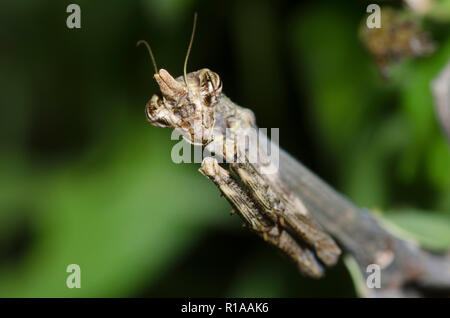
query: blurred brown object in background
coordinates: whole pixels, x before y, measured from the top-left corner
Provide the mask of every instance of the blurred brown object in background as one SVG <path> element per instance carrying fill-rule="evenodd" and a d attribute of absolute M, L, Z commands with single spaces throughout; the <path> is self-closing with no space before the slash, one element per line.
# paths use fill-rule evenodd
<path fill-rule="evenodd" d="M 434 51 L 434 45 L 428 33 L 423 31 L 418 20 L 414 18 L 404 11 L 400 11 L 389 8 L 381 8 L 381 28 L 368 28 L 364 18 L 364 22 L 360 28 L 360 35 L 363 43 L 368 50 L 375 58 L 380 70 L 385 77 L 389 77 L 389 69 L 392 64 L 400 61 L 408 57 L 418 57 L 430 54 Z"/>

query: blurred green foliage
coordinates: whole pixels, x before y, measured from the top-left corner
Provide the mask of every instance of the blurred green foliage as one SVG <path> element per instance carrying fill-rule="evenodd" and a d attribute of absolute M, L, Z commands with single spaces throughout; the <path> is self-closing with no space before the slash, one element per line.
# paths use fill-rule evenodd
<path fill-rule="evenodd" d="M 144 50 L 135 48 L 136 40 L 150 40 L 159 66 L 180 75 L 194 11 L 199 13 L 198 32 L 189 64 L 190 71 L 207 66 L 222 76 L 225 93 L 235 101 L 254 110 L 260 127 L 280 127 L 280 144 L 334 186 L 360 205 L 383 210 L 383 217 L 403 228 L 428 247 L 442 249 L 450 244 L 450 152 L 435 118 L 429 84 L 450 57 L 450 35 L 446 18 L 431 22 L 430 30 L 437 43 L 437 51 L 430 57 L 405 61 L 396 67 L 390 81 L 382 80 L 375 63 L 358 40 L 358 28 L 365 15 L 365 2 L 338 4 L 334 1 L 286 2 L 234 1 L 78 1 L 82 11 L 82 29 L 70 30 L 65 27 L 67 1 L 20 1 L 0 3 L 1 73 L 0 224 L 0 297 L 208 296 L 308 296 L 353 296 L 355 291 L 343 264 L 331 270 L 326 279 L 316 281 L 300 277 L 292 265 L 240 226 L 238 218 L 228 216 L 229 206 L 212 185 L 196 171 L 197 164 L 172 164 L 170 131 L 152 127 L 145 122 L 143 107 L 157 88 L 152 79 L 152 67 Z M 82 289 L 66 288 L 66 266 L 73 263 L 81 266 Z"/>

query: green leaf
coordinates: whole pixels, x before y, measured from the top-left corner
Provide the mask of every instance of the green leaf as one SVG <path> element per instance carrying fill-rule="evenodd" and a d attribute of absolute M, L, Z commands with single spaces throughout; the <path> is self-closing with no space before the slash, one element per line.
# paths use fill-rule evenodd
<path fill-rule="evenodd" d="M 138 287 L 158 279 L 168 265 L 182 255 L 184 250 L 195 241 L 201 231 L 213 222 L 225 222 L 229 220 L 225 200 L 220 199 L 218 190 L 197 172 L 192 164 L 174 164 L 170 157 L 169 132 L 145 126 L 145 129 L 133 129 L 118 136 L 109 143 L 103 143 L 101 152 L 95 151 L 76 163 L 60 169 L 52 169 L 46 174 L 29 179 L 29 205 L 31 212 L 28 216 L 33 227 L 34 239 L 22 258 L 15 263 L 0 266 L 0 297 L 102 297 L 131 295 Z M 69 264 L 78 264 L 81 268 L 81 289 L 66 288 L 66 269 Z M 23 190 L 15 186 L 17 198 L 23 196 Z M 20 174 L 10 174 L 12 178 L 21 178 Z"/>
<path fill-rule="evenodd" d="M 390 211 L 389 213 L 383 214 L 383 217 L 398 227 L 402 233 L 411 238 L 418 241 L 421 245 L 429 249 L 436 250 L 445 250 L 450 248 L 450 213 L 441 213 L 430 211 L 408 209 L 410 210 Z"/>

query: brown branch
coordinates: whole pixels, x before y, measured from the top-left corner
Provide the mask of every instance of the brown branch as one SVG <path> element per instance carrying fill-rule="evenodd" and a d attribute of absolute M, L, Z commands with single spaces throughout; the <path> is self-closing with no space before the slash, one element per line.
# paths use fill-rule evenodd
<path fill-rule="evenodd" d="M 364 277 L 367 278 L 366 267 L 370 264 L 378 264 L 381 268 L 381 288 L 368 290 L 368 296 L 424 296 L 436 293 L 445 293 L 450 294 L 450 254 L 434 254 L 422 248 L 415 243 L 399 238 L 387 230 L 386 225 L 381 222 L 368 210 L 360 208 L 334 190 L 288 154 L 280 151 L 280 175 L 284 182 L 299 196 L 315 218 L 338 242 L 345 253 L 352 256 L 357 262 Z"/>

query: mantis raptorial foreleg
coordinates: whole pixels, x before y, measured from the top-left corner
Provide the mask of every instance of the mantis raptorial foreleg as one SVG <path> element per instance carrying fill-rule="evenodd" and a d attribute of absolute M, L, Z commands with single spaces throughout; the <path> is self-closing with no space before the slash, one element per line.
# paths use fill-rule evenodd
<path fill-rule="evenodd" d="M 309 247 L 295 240 L 287 229 L 282 227 L 274 218 L 262 212 L 260 206 L 262 202 L 256 202 L 250 195 L 228 171 L 220 166 L 216 159 L 208 157 L 204 159 L 200 171 L 204 175 L 214 182 L 233 207 L 233 208 L 241 217 L 249 228 L 255 232 L 266 241 L 283 251 L 287 255 L 296 262 L 300 271 L 309 276 L 314 277 L 321 277 L 324 272 L 323 266 L 318 261 Z"/>
<path fill-rule="evenodd" d="M 279 223 L 283 228 L 290 229 L 301 237 L 305 242 L 313 247 L 318 257 L 325 265 L 330 266 L 334 265 L 337 261 L 340 251 L 330 236 L 320 228 L 318 224 L 311 219 L 306 209 L 298 198 L 294 196 L 291 197 L 288 191 L 282 188 L 277 188 L 266 175 L 260 174 L 255 166 L 248 162 L 243 163 L 234 163 L 230 164 L 230 169 L 235 172 L 246 187 L 250 195 L 261 211 L 269 218 L 273 221 Z"/>

